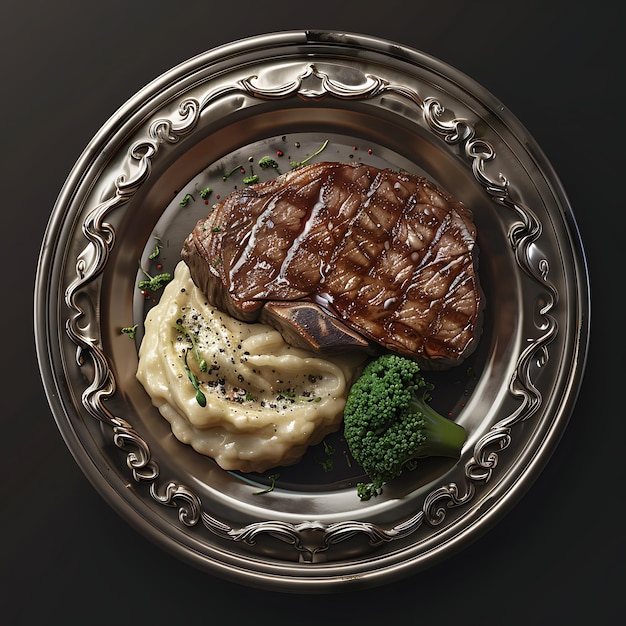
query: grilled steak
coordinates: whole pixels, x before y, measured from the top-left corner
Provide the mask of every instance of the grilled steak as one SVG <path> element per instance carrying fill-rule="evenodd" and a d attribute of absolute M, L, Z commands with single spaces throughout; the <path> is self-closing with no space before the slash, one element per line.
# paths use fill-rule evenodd
<path fill-rule="evenodd" d="M 424 178 L 361 164 L 325 162 L 299 167 L 274 179 L 238 190 L 216 205 L 205 219 L 200 220 L 185 242 L 181 253 L 194 281 L 213 305 L 244 321 L 263 319 L 284 330 L 286 340 L 320 349 L 344 344 L 382 347 L 418 360 L 424 368 L 440 368 L 458 364 L 472 351 L 478 339 L 482 296 L 476 271 L 476 231 L 470 210 Z"/>

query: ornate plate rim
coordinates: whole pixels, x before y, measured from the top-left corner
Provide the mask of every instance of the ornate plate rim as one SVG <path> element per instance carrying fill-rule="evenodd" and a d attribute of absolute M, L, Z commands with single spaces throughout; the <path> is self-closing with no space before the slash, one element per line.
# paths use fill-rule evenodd
<path fill-rule="evenodd" d="M 51 294 L 58 293 L 63 279 L 49 271 L 65 234 L 76 225 L 68 224 L 65 208 L 70 206 L 88 168 L 100 158 L 101 149 L 117 132 L 122 132 L 153 96 L 174 84 L 193 79 L 195 70 L 243 55 L 292 44 L 317 51 L 325 47 L 356 48 L 401 56 L 417 66 L 446 75 L 492 110 L 498 110 L 507 126 L 522 134 L 563 204 L 576 266 L 573 270 L 580 318 L 573 353 L 577 357 L 569 378 L 568 394 L 552 418 L 552 424 L 522 473 L 525 479 L 502 484 L 505 488 L 488 510 L 467 512 L 462 537 L 448 538 L 444 547 L 436 545 L 425 554 L 413 554 L 407 549 L 404 564 L 411 563 L 411 572 L 430 563 L 434 558 L 450 554 L 493 524 L 535 479 L 558 442 L 570 416 L 584 370 L 589 329 L 589 291 L 584 253 L 568 201 L 549 163 L 518 122 L 479 85 L 434 58 L 380 39 L 358 35 L 295 31 L 243 40 L 214 50 L 183 63 L 147 86 L 128 102 L 101 129 L 75 165 L 57 201 L 43 242 L 35 290 L 36 342 L 45 389 L 60 431 L 84 473 L 115 509 L 155 541 L 175 554 L 238 582 L 297 591 L 329 591 L 340 580 L 360 584 L 377 582 L 398 576 L 407 569 L 398 565 L 342 563 L 302 569 L 291 564 L 267 562 L 255 572 L 254 564 L 217 545 L 209 546 L 217 555 L 210 559 L 188 548 L 193 541 L 182 530 L 201 523 L 216 536 L 237 542 L 254 542 L 259 534 L 270 534 L 294 545 L 301 554 L 312 551 L 303 543 L 305 535 L 322 533 L 321 550 L 361 532 L 373 543 L 387 543 L 411 534 L 428 509 L 434 526 L 445 518 L 448 506 L 458 507 L 472 499 L 471 489 L 462 494 L 454 483 L 430 492 L 422 509 L 401 524 L 385 530 L 380 525 L 356 520 L 326 524 L 307 520 L 297 523 L 269 520 L 234 529 L 205 511 L 193 491 L 173 482 L 159 486 L 153 481 L 159 473 L 142 438 L 128 422 L 108 413 L 104 402 L 115 393 L 115 382 L 99 340 L 81 326 L 85 313 L 77 298 L 83 285 L 96 279 L 106 264 L 116 233 L 105 220 L 110 210 L 128 200 L 149 177 L 153 159 L 163 144 L 174 144 L 193 130 L 204 108 L 227 94 L 223 89 L 202 101 L 191 98 L 180 99 L 176 113 L 152 122 L 148 140 L 135 143 L 129 153 L 130 175 L 119 177 L 114 187 L 81 226 L 88 243 L 77 256 L 75 281 L 63 290 L 65 304 L 72 312 L 63 329 L 50 327 Z M 440 136 L 446 143 L 461 146 L 474 176 L 494 201 L 518 213 L 520 226 L 508 232 L 521 269 L 549 294 L 541 312 L 546 332 L 519 356 L 511 388 L 525 400 L 484 436 L 481 453 L 464 472 L 469 484 L 488 480 L 498 461 L 493 447 L 507 447 L 511 425 L 529 419 L 542 403 L 533 393 L 534 385 L 528 370 L 530 361 L 540 359 L 558 328 L 550 312 L 560 295 L 547 277 L 547 261 L 530 257 L 529 248 L 541 234 L 541 224 L 529 208 L 509 197 L 507 179 L 488 176 L 484 165 L 495 156 L 492 146 L 481 138 L 468 120 L 445 117 L 445 109 L 435 97 L 421 98 L 417 92 L 400 84 L 390 84 L 374 74 L 367 75 L 362 85 L 343 83 L 319 69 L 313 59 L 295 81 L 269 87 L 256 84 L 254 75 L 232 86 L 232 92 L 265 101 L 277 101 L 293 96 L 312 101 L 329 95 L 340 100 L 356 100 L 392 93 L 420 108 L 431 132 Z M 182 531 L 165 537 L 137 515 L 103 475 L 111 469 L 104 455 L 97 463 L 87 441 L 81 437 L 80 422 L 63 400 L 68 390 L 55 369 L 54 336 L 61 344 L 68 335 L 75 347 L 77 363 L 91 360 L 95 373 L 80 402 L 87 415 L 113 428 L 115 446 L 128 450 L 127 463 L 135 482 L 149 484 L 152 500 L 177 509 Z"/>

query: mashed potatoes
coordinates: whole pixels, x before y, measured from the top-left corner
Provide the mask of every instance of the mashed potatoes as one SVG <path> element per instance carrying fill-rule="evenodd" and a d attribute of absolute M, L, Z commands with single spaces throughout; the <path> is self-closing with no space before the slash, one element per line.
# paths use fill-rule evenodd
<path fill-rule="evenodd" d="M 365 357 L 360 353 L 345 353 L 329 359 L 287 345 L 278 331 L 264 324 L 247 324 L 234 319 L 207 304 L 205 297 L 193 284 L 186 265 L 181 261 L 176 268 L 173 280 L 166 286 L 159 303 L 149 312 L 145 321 L 145 334 L 140 347 L 137 377 L 151 397 L 154 404 L 169 422 L 176 438 L 199 452 L 212 458 L 224 469 L 262 472 L 275 466 L 293 464 L 301 458 L 308 446 L 320 443 L 325 435 L 339 428 L 349 387 Z"/>

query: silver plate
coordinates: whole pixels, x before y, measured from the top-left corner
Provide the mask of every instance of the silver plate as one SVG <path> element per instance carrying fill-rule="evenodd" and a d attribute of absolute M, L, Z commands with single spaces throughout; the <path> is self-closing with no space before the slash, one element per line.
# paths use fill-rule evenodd
<path fill-rule="evenodd" d="M 541 471 L 566 427 L 579 388 L 587 350 L 590 303 L 585 259 L 570 206 L 550 164 L 524 128 L 492 95 L 455 69 L 417 51 L 372 37 L 324 32 L 287 32 L 237 42 L 200 55 L 164 74 L 133 97 L 103 127 L 82 154 L 60 194 L 43 243 L 36 285 L 36 340 L 43 381 L 59 429 L 82 470 L 111 505 L 145 535 L 179 557 L 215 575 L 249 585 L 287 591 L 318 592 L 383 583 L 428 567 L 469 544 L 510 509 Z M 480 249 L 480 275 L 487 302 L 484 330 L 477 352 L 459 369 L 433 375 L 435 405 L 464 425 L 470 435 L 458 463 L 427 461 L 369 502 L 360 502 L 353 487 L 359 473 L 342 458 L 339 434 L 333 471 L 325 471 L 314 448 L 297 467 L 281 469 L 276 489 L 258 496 L 269 477 L 229 473 L 175 440 L 135 377 L 138 345 L 119 329 L 141 323 L 149 302 L 137 291 L 138 263 L 147 264 L 157 237 L 163 243 L 159 262 L 170 272 L 178 261 L 183 238 L 208 210 L 198 192 L 211 185 L 214 198 L 244 183 L 238 165 L 265 178 L 270 175 L 256 166 L 260 157 L 271 155 L 284 167 L 313 153 L 328 139 L 328 145 L 316 159 L 361 161 L 422 173 L 464 201 L 474 212 Z"/>

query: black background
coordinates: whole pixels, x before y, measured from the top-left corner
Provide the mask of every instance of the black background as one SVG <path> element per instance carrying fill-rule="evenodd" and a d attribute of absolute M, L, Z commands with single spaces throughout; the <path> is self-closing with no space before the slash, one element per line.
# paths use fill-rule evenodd
<path fill-rule="evenodd" d="M 281 624 L 376 624 L 381 622 L 490 624 L 619 623 L 624 555 L 624 372 L 624 254 L 623 125 L 624 37 L 615 2 L 575 3 L 549 0 L 516 2 L 441 1 L 316 2 L 227 0 L 223 2 L 120 0 L 101 2 L 4 2 L 1 11 L 0 63 L 2 80 L 0 125 L 2 218 L 0 253 L 4 294 L 1 310 L 3 335 L 0 476 L 0 599 L 4 624 L 219 623 L 245 624 L 258 620 Z M 326 29 L 374 35 L 416 48 L 451 64 L 483 85 L 520 119 L 551 161 L 570 198 L 586 250 L 593 293 L 592 339 L 585 378 L 573 416 L 557 450 L 529 492 L 493 529 L 455 556 L 425 571 L 371 591 L 302 596 L 248 588 L 212 577 L 166 554 L 130 527 L 104 501 L 80 471 L 64 443 L 47 404 L 38 371 L 32 328 L 33 290 L 39 249 L 54 202 L 75 161 L 104 122 L 129 98 L 164 71 L 207 49 L 244 37 L 290 29 Z"/>

